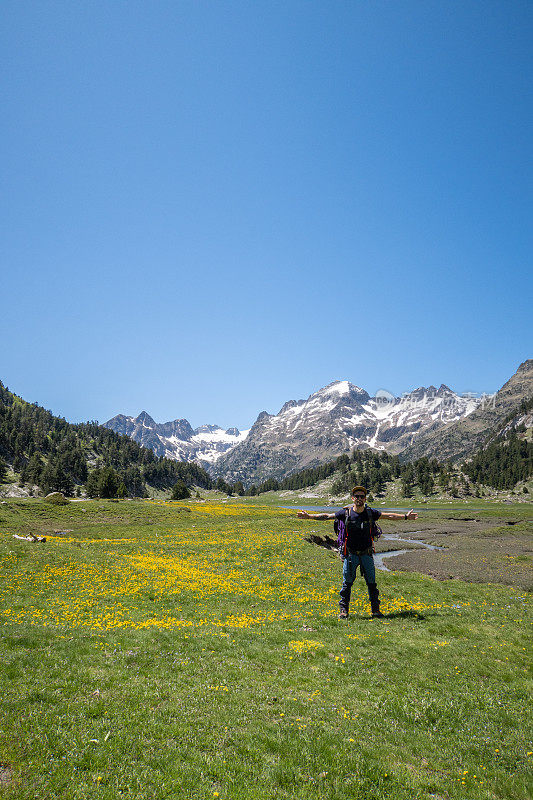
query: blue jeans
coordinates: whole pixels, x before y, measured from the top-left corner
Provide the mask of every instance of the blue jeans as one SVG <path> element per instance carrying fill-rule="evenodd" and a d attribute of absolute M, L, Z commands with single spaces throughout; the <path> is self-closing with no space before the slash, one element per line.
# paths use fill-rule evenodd
<path fill-rule="evenodd" d="M 340 594 L 340 607 L 348 611 L 351 593 L 351 588 L 356 576 L 356 569 L 359 566 L 366 582 L 372 607 L 374 609 L 379 603 L 379 593 L 377 589 L 373 556 L 365 553 L 348 552 L 344 560 L 343 567 L 343 582 Z"/>

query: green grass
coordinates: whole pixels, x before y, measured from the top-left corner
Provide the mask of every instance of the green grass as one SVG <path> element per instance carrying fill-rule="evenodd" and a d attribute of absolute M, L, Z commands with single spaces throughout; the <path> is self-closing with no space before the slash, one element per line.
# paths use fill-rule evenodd
<path fill-rule="evenodd" d="M 18 798 L 187 798 L 245 800 L 260 798 L 364 798 L 368 800 L 430 798 L 527 800 L 531 795 L 530 637 L 531 595 L 512 586 L 433 579 L 417 573 L 379 574 L 385 620 L 371 620 L 362 581 L 357 579 L 352 615 L 347 623 L 336 620 L 341 563 L 332 553 L 304 541 L 311 529 L 330 533 L 330 524 L 304 522 L 261 499 L 223 503 L 81 502 L 58 508 L 36 501 L 11 501 L 0 505 L 0 604 L 3 717 L 0 727 L 0 796 Z M 532 509 L 486 505 L 486 519 L 530 519 Z M 47 535 L 45 544 L 22 543 L 11 536 L 31 532 Z"/>

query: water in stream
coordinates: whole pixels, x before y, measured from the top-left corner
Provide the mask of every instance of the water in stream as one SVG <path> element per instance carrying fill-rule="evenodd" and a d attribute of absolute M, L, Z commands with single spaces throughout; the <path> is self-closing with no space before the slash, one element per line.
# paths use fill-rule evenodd
<path fill-rule="evenodd" d="M 385 541 L 395 541 L 416 544 L 420 547 L 394 550 L 383 553 L 376 553 L 374 556 L 374 561 L 376 568 L 385 571 L 392 571 L 383 564 L 384 559 L 408 553 L 419 549 L 440 550 L 444 548 L 426 543 L 422 540 L 411 538 L 407 539 L 397 534 L 383 534 L 381 539 Z M 420 531 L 414 531 L 411 533 L 420 533 Z"/>

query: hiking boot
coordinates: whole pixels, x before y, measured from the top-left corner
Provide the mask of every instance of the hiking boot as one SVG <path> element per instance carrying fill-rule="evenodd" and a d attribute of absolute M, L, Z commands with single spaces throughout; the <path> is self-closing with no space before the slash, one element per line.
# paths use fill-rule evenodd
<path fill-rule="evenodd" d="M 339 614 L 339 620 L 348 619 L 349 615 L 349 614 L 347 609 L 341 608 Z"/>
<path fill-rule="evenodd" d="M 368 585 L 369 597 L 371 605 L 371 610 L 372 618 L 381 618 L 384 616 L 380 611 L 379 591 L 376 584 L 374 582 L 373 584 L 369 583 Z"/>

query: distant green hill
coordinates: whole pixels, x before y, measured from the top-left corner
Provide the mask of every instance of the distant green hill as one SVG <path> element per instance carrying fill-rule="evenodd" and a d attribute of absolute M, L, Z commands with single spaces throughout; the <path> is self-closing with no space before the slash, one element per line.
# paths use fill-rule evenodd
<path fill-rule="evenodd" d="M 254 495 L 269 491 L 303 489 L 333 475 L 331 492 L 336 495 L 349 493 L 354 485 L 362 485 L 378 495 L 384 491 L 388 482 L 400 478 L 403 496 L 410 497 L 416 485 L 424 495 L 432 494 L 437 484 L 446 489 L 451 485 L 453 479 L 447 465 L 441 463 L 435 459 L 429 460 L 426 456 L 410 464 L 402 464 L 397 456 L 368 449 L 363 451 L 355 449 L 351 455 L 343 454 L 333 461 L 314 468 L 309 468 L 291 475 L 280 481 L 272 478 L 247 490 L 246 494 Z"/>
<path fill-rule="evenodd" d="M 11 392 L 0 381 L 0 458 L 12 466 L 15 472 L 19 473 L 21 482 L 38 485 L 42 492 L 59 491 L 71 496 L 77 486 L 87 484 L 93 494 L 143 496 L 147 494 L 146 485 L 161 489 L 169 489 L 180 479 L 187 484 L 209 488 L 213 485 L 210 476 L 197 464 L 179 462 L 155 456 L 152 450 L 142 447 L 128 437 L 120 435 L 94 422 L 72 424 L 36 404 L 30 404 Z"/>

